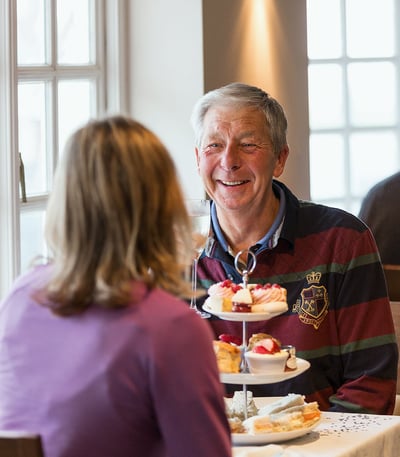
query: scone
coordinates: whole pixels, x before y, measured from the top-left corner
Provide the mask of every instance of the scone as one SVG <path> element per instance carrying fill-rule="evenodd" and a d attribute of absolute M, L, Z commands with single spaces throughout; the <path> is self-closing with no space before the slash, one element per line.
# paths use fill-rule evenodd
<path fill-rule="evenodd" d="M 240 373 L 241 355 L 241 350 L 237 346 L 221 341 L 213 341 L 213 345 L 217 360 L 218 368 L 221 373 Z"/>

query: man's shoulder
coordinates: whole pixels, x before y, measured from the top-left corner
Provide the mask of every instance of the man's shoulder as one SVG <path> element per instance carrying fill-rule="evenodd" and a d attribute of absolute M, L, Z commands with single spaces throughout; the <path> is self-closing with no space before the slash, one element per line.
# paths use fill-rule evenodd
<path fill-rule="evenodd" d="M 340 208 L 335 207 L 304 200 L 299 200 L 298 213 L 298 219 L 299 225 L 305 224 L 309 226 L 315 225 L 317 227 L 327 229 L 335 227 L 339 227 L 362 231 L 366 230 L 365 224 L 356 216 Z"/>
<path fill-rule="evenodd" d="M 293 243 L 295 238 L 324 233 L 329 231 L 333 232 L 340 229 L 349 229 L 354 232 L 363 232 L 367 229 L 365 224 L 356 216 L 340 208 L 330 206 L 309 200 L 299 199 L 284 186 L 281 186 L 285 189 L 286 201 L 286 208 L 284 225 L 281 235 Z"/>

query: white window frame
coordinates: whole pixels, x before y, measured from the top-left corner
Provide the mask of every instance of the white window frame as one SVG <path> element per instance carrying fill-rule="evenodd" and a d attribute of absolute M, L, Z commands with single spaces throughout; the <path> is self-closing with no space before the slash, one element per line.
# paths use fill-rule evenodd
<path fill-rule="evenodd" d="M 342 197 L 324 198 L 311 194 L 311 198 L 320 203 L 328 205 L 336 205 L 358 216 L 359 209 L 365 194 L 359 195 L 351 191 L 352 170 L 350 156 L 350 138 L 353 133 L 358 132 L 362 132 L 366 133 L 370 132 L 385 131 L 393 133 L 397 138 L 398 145 L 400 145 L 400 129 L 397 122 L 393 125 L 385 125 L 360 127 L 352 125 L 349 118 L 349 86 L 347 77 L 349 64 L 353 63 L 384 62 L 390 62 L 395 66 L 397 86 L 399 88 L 400 78 L 400 57 L 398 44 L 400 35 L 399 28 L 396 26 L 396 38 L 397 48 L 394 56 L 388 57 L 359 57 L 353 58 L 346 55 L 345 46 L 346 46 L 345 27 L 345 0 L 341 0 L 340 6 L 341 10 L 342 46 L 342 56 L 335 58 L 308 58 L 308 65 L 317 64 L 325 64 L 334 63 L 341 67 L 343 77 L 344 123 L 342 127 L 310 128 L 310 135 L 321 133 L 332 133 L 340 135 L 343 140 L 345 162 L 344 177 L 345 195 Z M 394 2 L 396 24 L 400 24 L 400 7 L 398 2 Z M 400 109 L 400 90 L 398 90 L 396 103 L 398 114 Z M 400 167 L 400 151 L 399 149 L 397 161 Z M 376 182 L 372 182 L 370 187 L 383 178 L 379 177 Z M 393 173 L 397 172 L 399 168 L 394 168 Z"/>
<path fill-rule="evenodd" d="M 16 49 L 17 45 L 16 28 L 11 25 L 16 23 L 16 0 L 0 0 L 0 133 L 0 288 L 0 300 L 4 296 L 15 279 L 21 273 L 20 260 L 20 213 L 23 209 L 19 196 L 18 120 L 17 115 L 17 86 L 18 82 Z M 97 40 L 102 40 L 104 47 L 101 58 L 105 70 L 100 77 L 104 78 L 104 98 L 100 97 L 99 115 L 109 113 L 121 112 L 125 113 L 129 112 L 128 70 L 129 66 L 128 39 L 129 0 L 95 0 L 100 6 L 99 11 L 103 12 L 98 19 L 104 24 L 106 32 L 104 37 L 98 35 Z M 31 208 L 44 203 L 37 201 L 33 198 L 31 203 L 23 205 L 32 205 Z M 28 68 L 25 73 L 29 75 Z"/>

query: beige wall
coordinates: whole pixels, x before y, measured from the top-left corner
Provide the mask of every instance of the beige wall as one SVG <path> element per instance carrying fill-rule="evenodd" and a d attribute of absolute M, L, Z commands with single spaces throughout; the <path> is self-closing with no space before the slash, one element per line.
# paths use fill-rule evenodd
<path fill-rule="evenodd" d="M 130 50 L 132 95 L 131 102 L 133 114 L 155 130 L 173 153 L 180 171 L 185 189 L 189 196 L 198 196 L 202 194 L 201 184 L 198 178 L 193 156 L 193 138 L 188 120 L 194 102 L 203 92 L 233 81 L 240 81 L 260 86 L 280 101 L 285 109 L 289 123 L 288 137 L 291 153 L 282 180 L 300 197 L 309 198 L 307 78 L 306 35 L 306 0 L 170 0 L 166 2 L 162 0 L 132 0 L 130 39 L 132 45 Z"/>
<path fill-rule="evenodd" d="M 203 0 L 204 69 L 205 91 L 209 90 L 236 80 L 259 86 L 278 99 L 285 109 L 289 121 L 288 138 L 291 152 L 282 180 L 288 184 L 295 193 L 303 198 L 309 198 L 309 178 L 308 141 L 309 135 L 308 116 L 306 31 L 304 25 L 306 21 L 306 0 L 218 0 Z"/>

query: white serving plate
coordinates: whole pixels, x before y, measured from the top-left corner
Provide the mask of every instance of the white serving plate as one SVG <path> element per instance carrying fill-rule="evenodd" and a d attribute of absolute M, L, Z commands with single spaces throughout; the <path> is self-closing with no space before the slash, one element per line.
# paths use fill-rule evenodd
<path fill-rule="evenodd" d="M 294 439 L 305 435 L 310 432 L 319 425 L 322 419 L 320 420 L 312 425 L 312 426 L 296 430 L 285 432 L 279 432 L 259 434 L 239 433 L 232 433 L 232 441 L 233 445 L 255 445 L 277 443 Z M 259 409 L 276 401 L 283 397 L 254 397 L 254 401 Z M 229 405 L 232 399 L 230 398 L 226 398 L 225 400 Z"/>
<path fill-rule="evenodd" d="M 256 312 L 245 313 L 237 312 L 220 312 L 212 310 L 207 304 L 204 304 L 202 308 L 207 312 L 212 314 L 224 320 L 246 322 L 259 321 L 263 320 L 267 320 L 284 313 L 288 310 L 287 309 L 279 311 L 273 312 L 264 312 L 260 313 Z"/>
<path fill-rule="evenodd" d="M 253 445 L 264 444 L 277 443 L 294 439 L 305 435 L 313 430 L 320 423 L 321 419 L 320 420 L 312 425 L 312 426 L 285 432 L 262 433 L 258 434 L 240 433 L 232 433 L 232 441 L 233 445 Z"/>
<path fill-rule="evenodd" d="M 220 379 L 222 383 L 229 384 L 244 384 L 248 385 L 263 384 L 267 384 L 279 382 L 287 380 L 297 376 L 301 374 L 306 371 L 310 367 L 310 363 L 305 360 L 300 358 L 296 358 L 297 364 L 297 369 L 292 371 L 287 371 L 280 373 L 269 374 L 235 373 L 220 373 Z"/>

